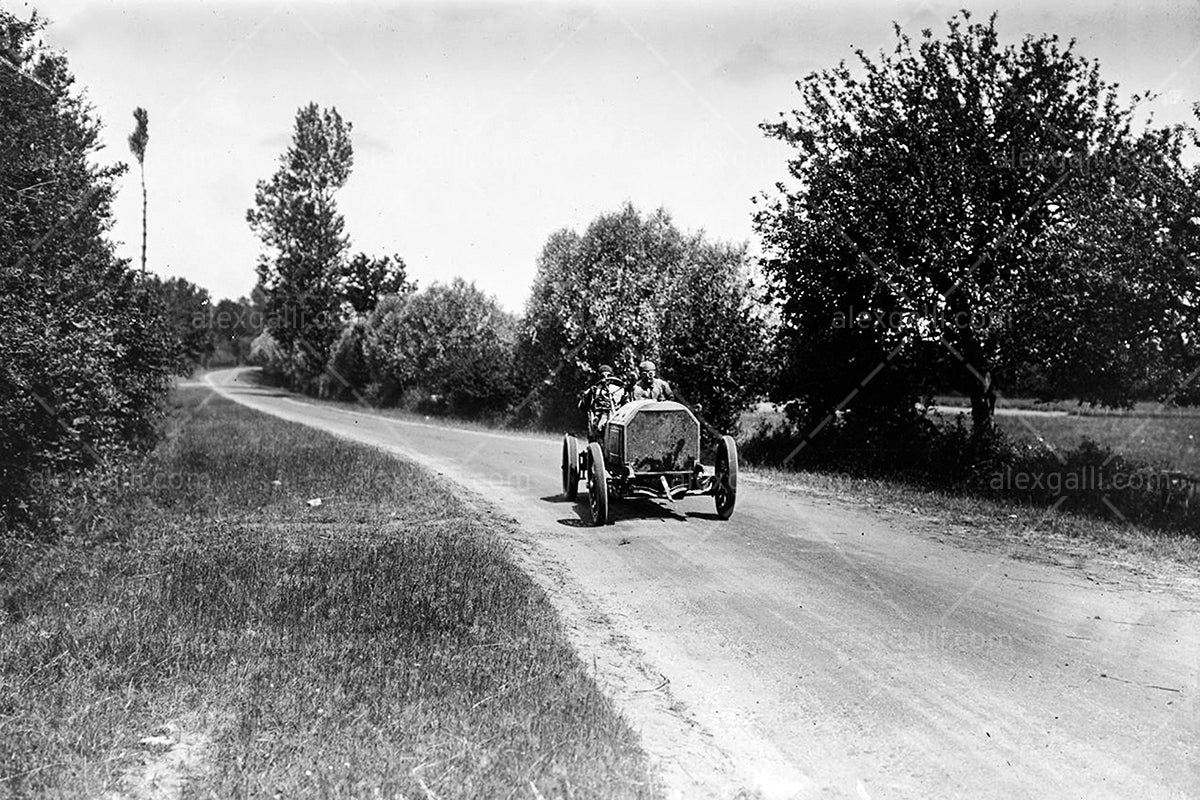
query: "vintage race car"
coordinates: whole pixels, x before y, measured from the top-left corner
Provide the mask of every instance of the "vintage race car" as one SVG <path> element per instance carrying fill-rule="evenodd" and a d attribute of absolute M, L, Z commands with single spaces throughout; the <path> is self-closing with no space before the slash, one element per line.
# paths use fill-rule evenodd
<path fill-rule="evenodd" d="M 733 513 L 737 491 L 738 462 L 736 444 L 731 436 L 723 436 L 717 446 L 715 465 L 709 469 L 700 464 L 700 426 L 694 414 L 685 405 L 670 401 L 637 400 L 627 403 L 614 411 L 604 427 L 600 441 L 584 443 L 571 434 L 564 435 L 562 447 L 562 482 L 564 495 L 570 500 L 577 498 L 580 479 L 585 479 L 593 525 L 604 525 L 609 521 L 609 500 L 639 497 L 662 499 L 671 502 L 688 495 L 709 495 L 714 496 L 718 517 L 728 520 Z"/>

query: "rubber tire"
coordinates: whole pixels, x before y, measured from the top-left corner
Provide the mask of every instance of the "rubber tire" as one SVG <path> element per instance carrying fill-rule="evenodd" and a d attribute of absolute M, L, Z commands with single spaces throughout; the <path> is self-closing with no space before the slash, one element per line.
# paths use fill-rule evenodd
<path fill-rule="evenodd" d="M 730 436 L 723 436 L 717 448 L 715 473 L 714 478 L 714 495 L 718 517 L 723 520 L 728 520 L 732 515 L 736 503 L 738 470 L 738 458 L 736 441 Z"/>
<path fill-rule="evenodd" d="M 589 506 L 591 513 L 593 526 L 601 526 L 607 524 L 609 516 L 608 488 L 607 475 L 602 451 L 598 443 L 593 442 L 588 445 L 588 484 Z"/>
<path fill-rule="evenodd" d="M 563 493 L 568 501 L 574 501 L 578 495 L 578 488 L 580 477 L 580 464 L 578 452 L 578 442 L 572 434 L 566 434 L 563 439 L 562 452 L 562 483 Z"/>

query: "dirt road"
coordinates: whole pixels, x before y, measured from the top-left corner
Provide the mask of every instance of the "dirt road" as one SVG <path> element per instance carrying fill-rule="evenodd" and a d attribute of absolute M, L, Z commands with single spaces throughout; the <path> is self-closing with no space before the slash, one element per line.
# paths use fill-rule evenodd
<path fill-rule="evenodd" d="M 254 408 L 418 460 L 493 502 L 492 512 L 511 521 L 514 550 L 561 610 L 577 649 L 644 739 L 673 797 L 729 797 L 757 792 L 766 797 L 926 798 L 1200 798 L 1200 609 L 1190 593 L 1154 579 L 1122 578 L 1013 558 L 1003 552 L 964 550 L 881 514 L 744 480 L 733 520 L 717 521 L 710 498 L 686 498 L 674 511 L 650 502 L 614 506 L 615 523 L 601 529 L 587 527 L 587 507 L 561 499 L 558 439 L 459 429 L 394 419 L 254 388 L 233 370 L 207 376 L 219 392 Z"/>

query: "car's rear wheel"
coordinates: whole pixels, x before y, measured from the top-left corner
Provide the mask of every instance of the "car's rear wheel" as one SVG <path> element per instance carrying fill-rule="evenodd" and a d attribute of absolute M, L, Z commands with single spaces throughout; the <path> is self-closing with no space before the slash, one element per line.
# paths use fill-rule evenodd
<path fill-rule="evenodd" d="M 714 481 L 714 492 L 717 514 L 721 519 L 726 520 L 731 517 L 736 503 L 738 470 L 738 459 L 736 442 L 732 437 L 725 435 L 721 440 L 717 448 Z"/>
<path fill-rule="evenodd" d="M 562 452 L 562 481 L 563 493 L 567 500 L 576 500 L 578 493 L 578 486 L 580 478 L 580 463 L 578 453 L 578 442 L 572 434 L 566 434 L 563 439 Z"/>
<path fill-rule="evenodd" d="M 598 526 L 605 525 L 608 521 L 609 511 L 607 474 L 602 451 L 598 443 L 592 442 L 588 447 L 588 479 L 587 484 L 589 499 L 589 505 L 593 525 Z"/>

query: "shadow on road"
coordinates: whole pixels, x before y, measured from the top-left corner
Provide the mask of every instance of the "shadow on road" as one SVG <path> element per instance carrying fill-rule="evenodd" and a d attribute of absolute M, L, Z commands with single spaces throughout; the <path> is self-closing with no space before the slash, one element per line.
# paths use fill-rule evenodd
<path fill-rule="evenodd" d="M 672 520 L 685 522 L 691 517 L 706 519 L 716 519 L 716 515 L 692 512 L 685 514 L 649 499 L 614 500 L 610 499 L 609 512 L 609 524 L 629 520 Z M 591 517 L 586 495 L 581 493 L 575 501 L 569 501 L 561 494 L 539 498 L 544 502 L 558 504 L 573 502 L 572 509 L 576 516 L 557 520 L 558 524 L 569 527 L 592 527 Z"/>

